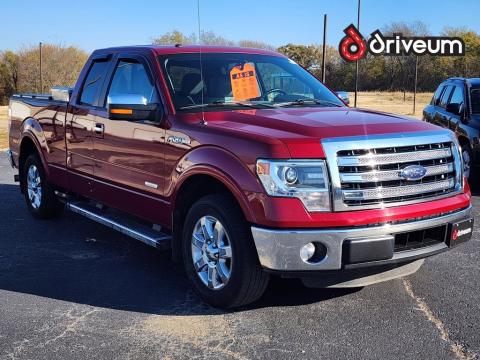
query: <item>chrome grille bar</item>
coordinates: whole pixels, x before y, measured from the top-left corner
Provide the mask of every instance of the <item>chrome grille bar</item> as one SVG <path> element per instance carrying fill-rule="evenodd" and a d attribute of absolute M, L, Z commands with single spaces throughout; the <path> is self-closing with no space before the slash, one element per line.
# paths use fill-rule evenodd
<path fill-rule="evenodd" d="M 399 186 L 397 187 L 379 187 L 371 189 L 351 190 L 343 190 L 343 196 L 345 200 L 366 200 L 379 199 L 408 196 L 444 190 L 454 187 L 454 179 L 449 179 L 443 181 L 421 184 Z"/>
<path fill-rule="evenodd" d="M 462 192 L 462 162 L 457 139 L 453 132 L 442 130 L 411 132 L 389 134 L 367 135 L 322 139 L 321 143 L 324 149 L 330 174 L 333 204 L 334 211 L 346 211 L 385 208 L 435 200 L 453 196 Z M 415 180 L 408 178 L 400 178 L 400 172 L 411 166 L 417 166 L 420 172 L 422 166 L 426 171 L 425 175 Z"/>
<path fill-rule="evenodd" d="M 339 156 L 337 160 L 338 162 L 338 166 L 371 166 L 381 164 L 403 163 L 407 162 L 428 160 L 448 157 L 452 156 L 451 148 L 441 148 L 443 149 L 438 149 L 419 151 L 384 154 L 376 154 L 372 153 L 367 155 L 353 156 Z"/>
<path fill-rule="evenodd" d="M 399 180 L 403 179 L 399 175 L 402 170 L 396 170 L 380 171 L 374 170 L 370 172 L 340 173 L 340 178 L 342 183 L 363 183 L 385 181 L 390 181 Z M 454 171 L 454 163 L 449 163 L 445 164 L 432 166 L 425 166 L 427 171 L 425 176 L 429 176 L 445 174 L 450 173 Z"/>

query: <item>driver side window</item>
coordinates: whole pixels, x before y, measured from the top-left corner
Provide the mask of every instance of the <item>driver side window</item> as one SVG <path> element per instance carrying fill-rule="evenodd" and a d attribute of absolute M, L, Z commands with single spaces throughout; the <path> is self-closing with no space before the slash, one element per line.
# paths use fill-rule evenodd
<path fill-rule="evenodd" d="M 450 99 L 449 103 L 457 103 L 463 106 L 464 100 L 463 91 L 461 87 L 459 86 L 455 86 L 453 93 Z"/>
<path fill-rule="evenodd" d="M 135 95 L 139 95 L 143 97 L 145 104 L 158 103 L 158 97 L 154 85 L 151 83 L 144 65 L 138 62 L 131 60 L 122 60 L 117 64 L 108 95 L 108 99 L 115 96 Z"/>

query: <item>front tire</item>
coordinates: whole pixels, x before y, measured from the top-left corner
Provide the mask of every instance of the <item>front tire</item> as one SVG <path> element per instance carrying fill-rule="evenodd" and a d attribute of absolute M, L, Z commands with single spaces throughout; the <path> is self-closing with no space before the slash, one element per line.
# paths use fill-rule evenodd
<path fill-rule="evenodd" d="M 213 306 L 223 308 L 231 308 L 246 305 L 255 301 L 261 297 L 268 283 L 269 275 L 261 268 L 248 225 L 236 203 L 231 197 L 225 194 L 215 194 L 203 197 L 193 204 L 186 217 L 183 232 L 182 244 L 184 265 L 188 277 L 191 282 L 196 293 L 207 303 Z"/>
<path fill-rule="evenodd" d="M 32 154 L 27 157 L 23 167 L 22 180 L 23 192 L 28 210 L 35 218 L 42 219 L 48 219 L 59 215 L 63 209 L 63 204 L 57 199 L 52 186 L 48 183 L 42 163 L 36 154 Z"/>

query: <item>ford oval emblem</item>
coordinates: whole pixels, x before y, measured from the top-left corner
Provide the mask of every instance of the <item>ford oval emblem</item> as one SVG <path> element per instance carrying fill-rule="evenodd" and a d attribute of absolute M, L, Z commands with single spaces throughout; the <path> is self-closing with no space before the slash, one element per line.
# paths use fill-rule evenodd
<path fill-rule="evenodd" d="M 419 180 L 423 178 L 426 174 L 427 170 L 426 168 L 420 165 L 411 165 L 406 167 L 399 173 L 399 177 L 404 179 L 407 180 Z"/>

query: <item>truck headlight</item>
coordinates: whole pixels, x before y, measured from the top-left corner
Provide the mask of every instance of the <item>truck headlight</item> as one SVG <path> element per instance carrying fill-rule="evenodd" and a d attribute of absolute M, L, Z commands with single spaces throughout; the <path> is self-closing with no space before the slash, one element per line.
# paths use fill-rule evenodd
<path fill-rule="evenodd" d="M 300 199 L 309 212 L 331 211 L 328 177 L 325 161 L 321 160 L 267 160 L 261 159 L 257 161 L 256 168 L 257 173 L 268 195 L 278 197 L 291 197 Z"/>

